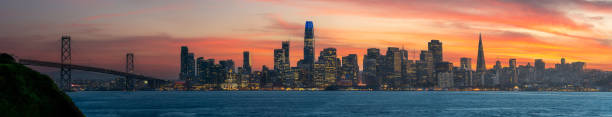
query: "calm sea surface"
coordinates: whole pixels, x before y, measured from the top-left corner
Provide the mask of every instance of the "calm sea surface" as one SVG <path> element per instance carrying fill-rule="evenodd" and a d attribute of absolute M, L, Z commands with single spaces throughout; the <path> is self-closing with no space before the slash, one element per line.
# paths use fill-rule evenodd
<path fill-rule="evenodd" d="M 412 116 L 416 117 L 425 116 L 453 116 L 458 117 L 483 116 L 612 116 L 612 93 L 596 92 L 470 92 L 412 92 L 404 91 L 398 92 L 376 91 L 369 92 L 361 91 L 320 91 L 316 92 L 308 91 L 299 92 L 295 91 L 236 91 L 166 92 L 144 91 L 142 92 L 74 92 L 68 93 L 79 108 L 89 117 L 137 117 L 141 116 L 152 117 L 180 117 L 203 116 L 263 116 L 267 117 L 274 116 L 347 116 L 351 117 L 362 116 Z"/>

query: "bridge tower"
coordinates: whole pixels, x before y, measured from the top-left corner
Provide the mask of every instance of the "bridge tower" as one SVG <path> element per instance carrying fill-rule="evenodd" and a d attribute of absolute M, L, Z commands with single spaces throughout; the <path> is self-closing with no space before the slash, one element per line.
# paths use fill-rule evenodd
<path fill-rule="evenodd" d="M 129 73 L 133 73 L 134 71 L 134 54 L 132 53 L 127 53 L 126 56 L 126 72 Z"/>
<path fill-rule="evenodd" d="M 71 90 L 71 80 L 72 82 L 71 75 L 71 66 L 70 68 L 71 62 L 71 38 L 69 35 L 65 34 L 63 34 L 61 38 L 61 61 L 60 76 L 60 80 L 59 84 L 61 89 L 66 91 Z"/>
<path fill-rule="evenodd" d="M 127 53 L 126 56 L 126 72 L 129 73 L 133 73 L 134 71 L 134 54 L 132 53 Z M 125 88 L 126 92 L 128 90 L 132 90 L 134 88 L 133 83 L 134 85 L 133 81 L 134 82 L 132 78 L 126 77 Z"/>

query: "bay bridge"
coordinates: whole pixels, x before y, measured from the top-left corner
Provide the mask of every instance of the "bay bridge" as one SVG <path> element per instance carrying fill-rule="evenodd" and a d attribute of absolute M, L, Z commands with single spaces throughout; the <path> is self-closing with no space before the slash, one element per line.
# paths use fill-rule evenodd
<path fill-rule="evenodd" d="M 72 88 L 72 70 L 79 70 L 91 72 L 103 73 L 108 74 L 125 77 L 125 90 L 133 90 L 134 86 L 134 80 L 146 81 L 146 87 L 152 89 L 159 88 L 161 85 L 169 83 L 171 81 L 159 78 L 141 75 L 134 73 L 134 54 L 130 53 L 126 54 L 126 67 L 125 71 L 115 70 L 90 66 L 71 64 L 72 57 L 71 50 L 71 37 L 67 35 L 62 35 L 61 40 L 61 45 L 60 56 L 61 58 L 60 62 L 55 62 L 38 60 L 26 59 L 21 58 L 17 59 L 18 63 L 25 65 L 46 67 L 59 68 L 60 70 L 60 78 L 57 82 L 60 88 L 65 91 L 70 91 Z"/>

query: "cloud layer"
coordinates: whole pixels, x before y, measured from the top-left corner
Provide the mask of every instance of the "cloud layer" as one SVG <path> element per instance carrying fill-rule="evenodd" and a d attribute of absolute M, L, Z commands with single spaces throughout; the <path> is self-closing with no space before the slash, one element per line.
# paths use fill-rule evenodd
<path fill-rule="evenodd" d="M 409 56 L 418 55 L 419 50 L 427 48 L 427 42 L 433 39 L 442 40 L 444 51 L 444 60 L 458 64 L 459 58 L 464 57 L 476 58 L 478 33 L 482 33 L 484 42 L 486 62 L 490 68 L 498 59 L 506 66 L 508 58 L 517 58 L 519 64 L 526 64 L 534 59 L 544 59 L 548 67 L 552 67 L 564 56 L 569 62 L 580 61 L 587 62 L 587 68 L 612 70 L 612 19 L 612 3 L 604 1 L 561 0 L 539 1 L 468 0 L 446 1 L 431 0 L 423 1 L 390 0 L 386 1 L 358 0 L 325 0 L 303 1 L 270 0 L 258 1 L 191 1 L 187 2 L 155 1 L 146 4 L 123 1 L 106 1 L 99 3 L 66 0 L 58 3 L 47 3 L 54 8 L 39 7 L 33 8 L 9 7 L 18 5 L 37 4 L 24 2 L 7 2 L 6 7 L 0 8 L 0 15 L 13 16 L 0 23 L 7 25 L 0 29 L 0 50 L 17 55 L 22 58 L 59 61 L 59 38 L 65 31 L 73 37 L 73 63 L 122 70 L 126 53 L 131 52 L 136 53 L 136 71 L 143 74 L 172 79 L 177 79 L 180 46 L 189 46 L 191 51 L 198 57 L 211 58 L 218 60 L 233 59 L 239 67 L 242 63 L 242 51 L 251 51 L 255 69 L 260 69 L 262 65 L 273 66 L 273 49 L 281 47 L 281 41 L 287 40 L 291 41 L 291 58 L 292 66 L 303 57 L 303 24 L 307 19 L 315 22 L 316 54 L 324 48 L 332 47 L 337 48 L 339 57 L 351 54 L 358 54 L 360 62 L 367 48 L 380 48 L 384 52 L 387 47 L 403 47 L 411 51 L 417 51 Z M 33 15 L 20 15 L 28 12 Z"/>

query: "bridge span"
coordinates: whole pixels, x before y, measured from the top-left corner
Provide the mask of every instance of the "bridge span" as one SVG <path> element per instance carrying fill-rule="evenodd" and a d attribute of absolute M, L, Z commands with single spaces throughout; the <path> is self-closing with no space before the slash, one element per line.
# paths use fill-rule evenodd
<path fill-rule="evenodd" d="M 72 69 L 86 71 L 94 72 L 103 73 L 120 76 L 124 76 L 124 77 L 132 79 L 145 80 L 155 83 L 158 85 L 158 83 L 167 83 L 171 81 L 167 80 L 166 80 L 159 78 L 152 77 L 141 75 L 130 73 L 113 70 L 109 69 L 93 67 L 81 65 L 69 64 L 65 64 L 65 67 Z M 19 58 L 18 63 L 25 65 L 39 66 L 46 67 L 61 68 L 62 64 L 60 63 L 44 61 L 25 59 L 20 59 Z"/>

